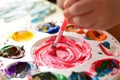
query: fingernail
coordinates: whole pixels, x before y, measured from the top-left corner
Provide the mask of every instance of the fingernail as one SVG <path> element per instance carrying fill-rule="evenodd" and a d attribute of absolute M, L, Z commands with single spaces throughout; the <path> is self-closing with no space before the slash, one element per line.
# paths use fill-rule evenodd
<path fill-rule="evenodd" d="M 67 8 L 69 8 L 69 5 L 67 0 L 65 0 L 64 5 L 65 10 Z"/>
<path fill-rule="evenodd" d="M 70 19 L 72 17 L 68 9 L 65 9 L 63 13 L 66 18 Z"/>

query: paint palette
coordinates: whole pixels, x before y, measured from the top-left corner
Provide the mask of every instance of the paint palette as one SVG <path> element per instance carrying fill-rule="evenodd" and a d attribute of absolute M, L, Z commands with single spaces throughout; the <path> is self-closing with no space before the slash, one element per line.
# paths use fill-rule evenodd
<path fill-rule="evenodd" d="M 20 29 L 20 32 L 15 31 L 11 33 L 7 33 L 6 35 L 2 35 L 0 38 L 0 53 L 2 53 L 0 57 L 0 67 L 1 71 L 5 77 L 9 80 L 42 80 L 46 79 L 51 80 L 75 80 L 73 79 L 80 80 L 116 80 L 120 73 L 120 43 L 112 36 L 108 33 L 104 31 L 95 31 L 82 29 L 82 30 L 72 28 L 71 32 L 69 28 L 64 32 L 62 37 L 57 46 L 57 50 L 56 54 L 50 54 L 52 53 L 50 47 L 55 39 L 57 32 L 51 34 L 42 32 L 38 32 L 35 28 L 31 29 L 26 28 L 22 33 Z M 28 37 L 27 40 L 17 41 L 10 36 L 12 33 L 16 33 L 17 35 L 16 37 L 15 34 L 14 34 L 15 38 L 20 40 L 25 38 L 25 36 Z M 14 58 L 11 56 L 20 56 L 20 50 L 24 50 L 24 56 L 20 57 L 21 58 Z M 33 31 L 29 34 L 24 31 L 31 31 Z M 3 55 L 7 56 L 8 57 L 3 57 Z M 32 33 L 32 37 L 30 36 Z M 15 52 L 14 53 L 14 54 L 11 53 Z"/>
<path fill-rule="evenodd" d="M 62 69 L 55 68 L 55 65 L 54 60 L 48 61 L 47 60 L 47 59 L 50 60 L 50 56 L 46 55 L 46 53 L 44 51 L 47 51 L 48 48 L 43 51 L 41 49 L 41 48 L 46 46 L 42 46 L 46 43 L 43 43 L 48 41 L 46 40 L 50 41 L 48 40 L 52 37 L 51 36 L 44 38 L 38 41 L 32 46 L 31 51 L 32 55 L 34 59 L 36 58 L 34 54 L 33 54 L 36 49 L 38 50 L 37 52 L 39 53 L 35 53 L 37 57 L 42 55 L 43 56 L 45 57 L 40 57 L 38 58 L 39 62 L 37 61 L 35 62 L 39 64 L 38 65 L 42 66 L 40 67 L 42 72 L 51 71 L 55 73 L 55 72 L 60 74 L 64 74 L 65 76 L 70 77 L 70 74 L 73 72 L 90 72 L 92 74 L 91 79 L 94 79 L 95 77 L 95 80 L 109 79 L 110 76 L 111 78 L 111 80 L 113 79 L 114 80 L 116 76 L 117 75 L 111 75 L 117 72 L 118 75 L 119 73 L 119 67 L 120 65 L 119 60 L 119 56 L 115 56 L 115 55 L 119 55 L 120 46 L 118 46 L 116 42 L 111 35 L 106 32 L 102 31 L 103 32 L 107 35 L 107 36 L 106 40 L 101 41 L 89 40 L 84 37 L 86 35 L 81 35 L 71 32 L 73 33 L 64 33 L 65 37 L 68 39 L 72 39 L 76 41 L 76 42 L 80 42 L 79 44 L 81 43 L 82 46 L 82 40 L 84 40 L 89 44 L 90 44 L 91 49 L 92 47 L 92 52 L 91 52 L 92 54 L 90 58 L 91 59 L 88 59 L 85 63 L 81 64 L 80 63 L 79 65 L 80 61 L 77 66 L 67 68 L 67 69 L 62 68 Z M 99 73 L 94 70 L 94 72 L 92 68 L 91 68 L 94 63 L 98 61 L 98 64 L 105 65 L 107 66 L 102 67 L 101 68 L 103 72 Z M 112 47 L 108 50 L 101 50 L 102 48 L 98 46 L 102 43 L 105 43 L 103 42 L 108 42 L 111 44 L 107 46 Z M 111 53 L 109 52 L 113 50 L 112 46 L 117 46 L 116 50 L 115 51 L 116 53 L 111 55 L 107 55 L 106 52 L 106 51 L 110 51 L 107 53 Z M 114 65 L 118 65 L 117 68 L 113 67 L 110 67 L 110 65 L 109 64 Z M 55 61 L 56 59 L 57 61 L 56 57 L 60 59 L 59 56 L 55 56 L 54 57 L 52 56 L 53 59 L 55 57 Z M 98 76 L 97 74 L 101 75 L 101 73 L 105 74 L 102 76 Z M 42 58 L 47 58 L 45 59 L 46 61 L 42 61 Z M 108 61 L 108 62 L 108 63 L 105 63 L 104 64 L 104 60 L 106 62 Z M 64 60 L 69 59 L 65 57 Z M 105 46 L 105 44 L 102 44 L 102 46 Z M 41 51 L 44 53 L 39 52 L 39 50 Z M 73 46 L 74 46 L 74 44 L 70 44 Z M 104 47 L 104 49 L 108 49 L 107 48 Z M 48 64 L 45 63 L 48 62 L 50 63 Z M 53 66 L 49 66 L 49 64 L 50 64 Z M 110 61 L 112 61 L 110 64 L 109 61 Z M 71 63 L 71 64 L 73 63 L 69 62 L 67 63 Z M 54 65 L 51 64 L 52 62 Z M 63 42 L 59 43 L 62 44 L 62 43 Z M 82 48 L 84 47 L 85 48 L 83 45 Z M 80 51 L 79 54 L 81 54 Z M 63 62 L 62 63 L 63 59 L 62 61 L 61 66 Z M 108 66 L 109 66 L 108 69 L 107 67 Z M 68 54 L 71 55 L 73 54 Z M 58 63 L 59 65 L 59 60 Z M 110 70 L 109 67 L 111 68 Z M 88 50 L 90 50 L 89 48 Z M 105 60 L 107 59 L 107 61 Z M 113 64 L 111 63 L 113 62 L 113 63 Z M 41 64 L 42 62 L 43 64 Z M 44 66 L 42 65 L 44 64 Z M 109 37 L 110 36 L 112 37 Z M 110 39 L 112 40 L 109 40 Z M 66 42 L 67 44 L 67 41 Z M 64 44 L 63 45 L 64 47 Z M 62 53 L 61 54 L 62 56 Z"/>

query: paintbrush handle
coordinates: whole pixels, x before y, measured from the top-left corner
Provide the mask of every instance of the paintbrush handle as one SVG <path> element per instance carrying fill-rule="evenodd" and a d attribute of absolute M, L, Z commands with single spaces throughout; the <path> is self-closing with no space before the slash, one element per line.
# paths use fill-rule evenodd
<path fill-rule="evenodd" d="M 63 32 L 64 31 L 60 30 L 54 42 L 54 46 L 56 46 L 61 37 L 63 33 Z"/>
<path fill-rule="evenodd" d="M 67 25 L 67 20 L 65 18 L 62 25 L 60 28 L 60 30 L 57 36 L 56 37 L 55 42 L 54 40 L 53 46 L 56 46 L 62 35 L 64 30 L 65 30 L 65 29 Z"/>
<path fill-rule="evenodd" d="M 65 30 L 68 23 L 66 19 L 64 19 L 63 23 L 60 29 L 63 31 Z"/>

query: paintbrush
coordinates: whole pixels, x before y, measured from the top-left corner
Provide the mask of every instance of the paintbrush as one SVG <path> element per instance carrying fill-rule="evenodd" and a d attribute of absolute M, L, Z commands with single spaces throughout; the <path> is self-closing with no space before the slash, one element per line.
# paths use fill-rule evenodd
<path fill-rule="evenodd" d="M 61 27 L 60 28 L 58 35 L 57 35 L 55 40 L 52 46 L 54 51 L 55 51 L 56 54 L 56 48 L 57 44 L 59 41 L 67 25 L 67 20 L 65 18 L 64 20 Z"/>

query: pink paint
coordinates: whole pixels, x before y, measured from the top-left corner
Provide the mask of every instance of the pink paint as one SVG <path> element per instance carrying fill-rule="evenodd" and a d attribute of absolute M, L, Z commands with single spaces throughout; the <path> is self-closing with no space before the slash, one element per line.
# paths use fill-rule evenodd
<path fill-rule="evenodd" d="M 108 52 L 103 46 L 101 42 L 99 45 L 99 46 L 102 51 L 107 55 L 109 56 L 113 56 L 113 54 Z"/>
<path fill-rule="evenodd" d="M 35 61 L 38 65 L 42 66 L 46 66 L 52 68 L 62 69 L 74 67 L 79 65 L 90 59 L 92 54 L 91 55 L 91 50 L 92 50 L 89 44 L 85 41 L 79 42 L 74 41 L 76 40 L 70 39 L 65 38 L 67 37 L 62 36 L 57 45 L 56 50 L 56 54 L 54 54 L 54 52 L 52 48 L 52 45 L 56 37 L 57 36 L 51 36 L 53 37 L 49 38 L 50 39 L 46 41 L 36 49 L 33 55 Z"/>
<path fill-rule="evenodd" d="M 111 76 L 113 76 L 117 74 L 118 74 L 119 70 L 118 69 L 114 69 L 112 73 L 111 72 Z"/>

